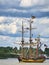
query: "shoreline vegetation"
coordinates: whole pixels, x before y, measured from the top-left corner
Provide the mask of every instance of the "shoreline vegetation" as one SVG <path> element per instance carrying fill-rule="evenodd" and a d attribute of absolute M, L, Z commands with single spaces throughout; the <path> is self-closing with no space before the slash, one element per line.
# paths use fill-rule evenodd
<path fill-rule="evenodd" d="M 4 59 L 11 58 L 17 58 L 21 52 L 21 48 L 22 50 L 21 46 L 18 50 L 16 46 L 15 48 L 9 47 L 0 47 L 0 59 Z M 39 52 L 40 54 L 40 52 L 48 57 L 49 57 L 49 48 L 45 48 L 44 53 L 40 48 Z M 26 52 L 28 48 L 24 48 L 24 52 L 25 51 L 24 53 Z M 32 48 L 33 52 L 34 51 L 37 50 Z"/>
<path fill-rule="evenodd" d="M 0 47 L 0 59 L 12 58 L 17 58 L 18 56 L 17 57 L 18 50 L 16 46 L 15 48 L 9 47 Z"/>

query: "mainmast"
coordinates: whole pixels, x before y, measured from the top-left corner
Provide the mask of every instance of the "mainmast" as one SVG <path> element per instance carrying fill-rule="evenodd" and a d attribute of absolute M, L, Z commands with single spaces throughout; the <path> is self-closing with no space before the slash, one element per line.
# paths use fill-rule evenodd
<path fill-rule="evenodd" d="M 22 57 L 24 57 L 24 52 L 23 48 L 24 44 L 24 31 L 23 20 L 22 23 L 22 42 L 21 40 L 22 44 Z"/>
<path fill-rule="evenodd" d="M 32 56 L 32 51 L 31 50 L 32 46 L 31 48 L 32 40 L 32 29 L 36 29 L 37 28 L 32 28 L 32 25 L 33 21 L 31 20 L 29 22 L 30 26 L 28 27 L 31 27 L 26 29 L 29 29 L 30 33 L 30 41 L 29 39 L 30 43 L 29 54 L 29 58 L 33 57 Z M 34 16 L 33 15 L 31 19 L 33 19 L 36 17 Z"/>
<path fill-rule="evenodd" d="M 32 43 L 32 34 L 31 32 L 32 28 L 32 24 L 31 26 L 32 22 L 30 22 L 30 45 Z M 32 46 L 30 46 L 30 47 L 31 47 Z"/>
<path fill-rule="evenodd" d="M 32 25 L 33 21 L 31 19 L 30 22 L 30 48 L 29 55 L 31 59 L 32 55 L 32 50 L 31 52 L 32 46 L 31 48 L 32 40 L 32 29 L 36 29 L 31 27 L 33 26 Z M 36 18 L 34 17 L 36 16 L 32 16 L 32 19 Z"/>
<path fill-rule="evenodd" d="M 24 41 L 24 37 L 23 39 L 24 31 L 23 20 L 22 22 L 22 42 L 21 40 L 22 44 L 23 47 Z"/>

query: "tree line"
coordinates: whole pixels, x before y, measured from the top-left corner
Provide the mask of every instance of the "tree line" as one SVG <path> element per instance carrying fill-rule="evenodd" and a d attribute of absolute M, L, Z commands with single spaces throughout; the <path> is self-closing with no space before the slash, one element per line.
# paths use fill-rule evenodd
<path fill-rule="evenodd" d="M 18 56 L 18 54 L 20 54 L 22 49 L 20 46 L 19 50 L 16 46 L 15 48 L 9 47 L 0 47 L 0 58 L 17 58 Z M 44 52 L 41 50 L 39 50 L 39 54 L 41 51 L 42 53 L 47 55 L 48 57 L 49 55 L 49 48 L 45 48 Z M 24 48 L 24 53 L 27 52 L 28 48 Z M 37 49 L 32 49 L 33 51 Z"/>

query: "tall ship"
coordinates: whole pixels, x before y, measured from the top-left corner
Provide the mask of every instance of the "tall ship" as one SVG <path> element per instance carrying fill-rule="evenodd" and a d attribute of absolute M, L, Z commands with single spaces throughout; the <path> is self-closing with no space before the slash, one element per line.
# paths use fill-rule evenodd
<path fill-rule="evenodd" d="M 22 36 L 21 47 L 21 49 L 22 47 L 21 52 L 18 58 L 19 62 L 31 62 L 34 63 L 32 62 L 36 63 L 40 63 L 45 61 L 45 57 L 41 52 L 40 46 L 41 47 L 40 35 L 36 38 L 35 39 L 36 42 L 32 42 L 32 29 L 36 29 L 37 28 L 32 28 L 32 23 L 34 22 L 30 20 L 29 24 L 29 28 L 25 28 L 27 29 L 31 32 L 30 33 L 29 43 L 25 43 L 24 40 L 24 30 L 23 21 L 22 24 Z M 29 45 L 29 47 L 25 53 L 24 51 L 24 46 L 26 46 Z M 32 16 L 32 19 L 36 18 L 34 17 L 36 16 Z M 35 48 L 34 49 L 34 47 L 35 47 Z M 39 51 L 40 51 L 40 52 L 39 53 Z"/>

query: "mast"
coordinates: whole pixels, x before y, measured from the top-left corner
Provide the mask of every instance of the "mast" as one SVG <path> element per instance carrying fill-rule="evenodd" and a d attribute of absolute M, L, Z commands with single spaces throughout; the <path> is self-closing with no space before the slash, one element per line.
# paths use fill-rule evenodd
<path fill-rule="evenodd" d="M 30 41 L 29 39 L 30 43 L 29 54 L 29 58 L 31 58 L 31 54 L 32 54 L 31 48 L 32 38 L 32 32 L 31 34 L 32 28 L 32 24 L 30 20 Z"/>
<path fill-rule="evenodd" d="M 30 20 L 30 45 L 32 43 L 32 32 L 31 34 L 32 30 L 32 29 L 36 29 L 31 27 L 33 26 L 32 25 L 33 21 Z M 32 19 L 36 18 L 34 17 L 36 16 L 32 16 Z M 31 47 L 32 46 L 30 46 L 30 47 Z"/>
<path fill-rule="evenodd" d="M 23 39 L 24 32 L 23 21 L 22 22 L 22 46 L 24 43 L 24 37 Z"/>
<path fill-rule="evenodd" d="M 31 25 L 31 21 L 30 24 L 30 43 L 31 45 L 32 40 L 32 36 L 31 38 L 32 35 L 31 32 L 32 26 Z M 32 46 L 30 46 L 30 47 L 31 47 Z"/>
<path fill-rule="evenodd" d="M 32 52 L 31 50 L 32 46 L 31 48 L 32 40 L 32 29 L 36 29 L 31 27 L 33 26 L 32 25 L 33 21 L 30 20 L 30 29 L 29 27 L 30 33 L 30 41 L 29 39 L 30 43 L 30 47 L 29 56 L 30 59 L 32 56 Z M 32 16 L 32 19 L 36 18 L 34 17 L 36 16 Z"/>
<path fill-rule="evenodd" d="M 22 57 L 24 57 L 24 50 L 23 49 L 24 41 L 23 34 L 24 36 L 24 31 L 23 20 L 22 23 L 22 42 L 21 40 L 22 44 Z"/>

